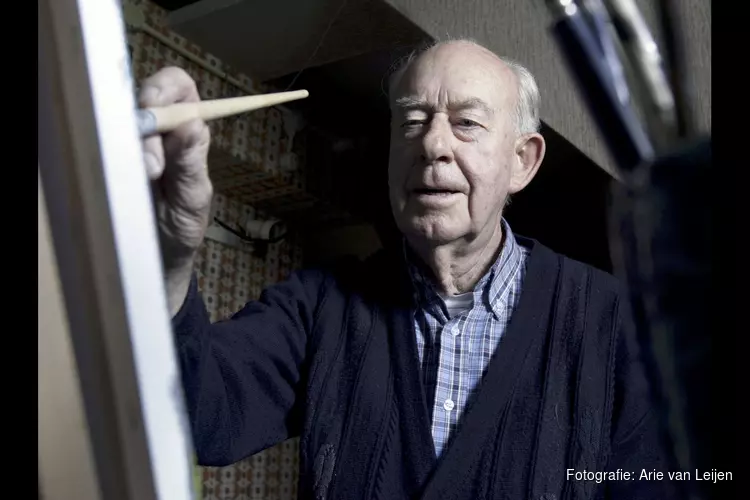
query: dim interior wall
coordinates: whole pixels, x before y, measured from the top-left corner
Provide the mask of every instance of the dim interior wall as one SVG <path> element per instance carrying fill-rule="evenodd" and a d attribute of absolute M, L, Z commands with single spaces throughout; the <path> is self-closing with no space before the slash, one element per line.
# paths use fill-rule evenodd
<path fill-rule="evenodd" d="M 347 226 L 336 227 L 325 230 L 308 232 L 301 241 L 304 251 L 304 263 L 306 267 L 319 265 L 337 258 L 354 257 L 363 260 L 375 253 L 382 248 L 382 243 L 376 230 L 371 224 L 352 224 Z"/>
<path fill-rule="evenodd" d="M 290 146 L 283 132 L 285 117 L 276 108 L 209 123 L 213 140 L 209 170 L 217 192 L 214 198 L 214 215 L 226 223 L 233 224 L 248 216 L 266 217 L 264 213 L 257 213 L 248 201 L 284 195 L 288 191 L 301 188 L 302 181 L 296 172 L 280 171 L 278 158 Z M 230 247 L 207 239 L 200 250 L 196 264 L 198 283 L 212 321 L 223 319 L 240 309 L 247 301 L 257 298 L 263 288 L 285 278 L 302 264 L 302 246 L 291 237 L 269 246 L 265 255 Z M 217 468 L 197 468 L 202 486 L 203 498 L 229 500 L 246 499 L 290 500 L 297 497 L 298 439 L 291 439 L 229 467 Z M 206 99 L 237 96 L 241 92 L 152 38 L 147 33 L 129 31 L 128 40 L 132 53 L 132 72 L 137 84 L 163 67 L 174 65 L 186 70 L 196 82 L 201 98 Z M 234 72 L 218 59 L 196 47 L 164 27 L 165 11 L 153 3 L 143 0 L 124 0 L 123 4 L 143 10 L 146 23 L 192 53 L 197 54 L 257 92 L 271 91 L 257 84 L 248 76 Z"/>

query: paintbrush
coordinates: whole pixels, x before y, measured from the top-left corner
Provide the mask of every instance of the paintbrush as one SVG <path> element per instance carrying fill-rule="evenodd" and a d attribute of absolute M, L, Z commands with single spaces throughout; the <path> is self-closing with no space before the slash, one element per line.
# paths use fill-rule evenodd
<path fill-rule="evenodd" d="M 141 108 L 136 111 L 138 128 L 142 137 L 169 132 L 194 119 L 209 121 L 272 106 L 291 101 L 306 98 L 309 94 L 307 90 L 292 91 L 240 97 L 191 102 L 178 103 L 162 107 Z"/>

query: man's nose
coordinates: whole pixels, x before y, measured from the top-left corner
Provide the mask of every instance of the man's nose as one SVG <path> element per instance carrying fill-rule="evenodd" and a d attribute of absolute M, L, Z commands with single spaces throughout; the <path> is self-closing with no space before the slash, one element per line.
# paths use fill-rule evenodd
<path fill-rule="evenodd" d="M 421 157 L 426 164 L 443 163 L 452 163 L 454 159 L 451 145 L 452 131 L 449 123 L 436 117 L 430 121 L 428 128 L 423 137 L 422 143 L 423 149 Z"/>

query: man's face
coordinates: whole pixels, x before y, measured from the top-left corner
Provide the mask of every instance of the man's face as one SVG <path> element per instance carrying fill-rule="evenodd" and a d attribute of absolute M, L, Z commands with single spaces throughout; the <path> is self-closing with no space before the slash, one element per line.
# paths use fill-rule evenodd
<path fill-rule="evenodd" d="M 471 241 L 482 233 L 494 230 L 509 192 L 511 162 L 517 161 L 515 150 L 514 114 L 516 89 L 515 79 L 503 63 L 480 48 L 466 43 L 454 43 L 433 48 L 413 62 L 392 88 L 391 109 L 392 113 L 389 170 L 389 184 L 391 205 L 397 225 L 406 236 L 424 239 L 433 244 L 444 244 L 463 239 Z"/>

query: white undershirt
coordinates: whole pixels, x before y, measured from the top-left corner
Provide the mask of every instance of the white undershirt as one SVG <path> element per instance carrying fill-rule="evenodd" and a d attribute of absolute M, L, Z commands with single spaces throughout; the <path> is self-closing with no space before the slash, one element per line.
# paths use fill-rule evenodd
<path fill-rule="evenodd" d="M 471 292 L 466 292 L 458 295 L 446 297 L 442 297 L 448 310 L 449 318 L 452 318 L 459 314 L 472 308 L 473 304 L 473 291 Z"/>

